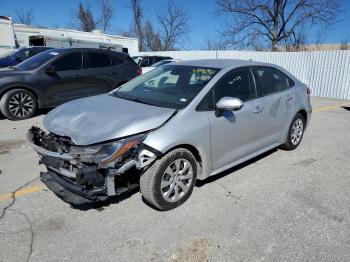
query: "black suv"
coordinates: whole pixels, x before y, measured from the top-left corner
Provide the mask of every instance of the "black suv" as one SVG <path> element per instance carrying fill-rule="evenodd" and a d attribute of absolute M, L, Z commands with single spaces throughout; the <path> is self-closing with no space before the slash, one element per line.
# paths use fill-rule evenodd
<path fill-rule="evenodd" d="M 50 49 L 32 57 L 14 67 L 0 69 L 0 109 L 3 115 L 9 119 L 14 120 L 19 120 L 29 118 L 33 115 L 38 108 L 48 108 L 53 107 L 73 99 L 105 93 L 110 91 L 122 84 L 142 73 L 139 67 L 126 53 L 115 52 L 107 49 L 77 48 L 71 49 Z"/>

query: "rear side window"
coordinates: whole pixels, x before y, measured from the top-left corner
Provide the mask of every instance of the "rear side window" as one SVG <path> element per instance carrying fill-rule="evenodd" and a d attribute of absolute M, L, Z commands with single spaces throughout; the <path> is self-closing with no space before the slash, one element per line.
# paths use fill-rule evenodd
<path fill-rule="evenodd" d="M 286 90 L 293 86 L 293 81 L 284 74 L 278 70 L 273 68 L 267 67 L 255 67 L 254 70 L 254 75 L 256 79 L 257 84 L 259 93 L 259 96 L 264 96 Z"/>
<path fill-rule="evenodd" d="M 141 67 L 148 67 L 152 65 L 152 60 L 154 59 L 150 58 L 147 57 L 147 58 L 142 59 L 141 63 L 140 64 Z"/>
<path fill-rule="evenodd" d="M 123 63 L 125 63 L 123 62 L 125 61 L 120 58 L 114 55 L 112 57 L 111 55 L 112 65 L 114 66 L 119 65 Z"/>
<path fill-rule="evenodd" d="M 77 70 L 82 69 L 82 52 L 76 52 L 65 55 L 64 55 L 56 60 L 52 65 L 55 67 L 56 71 L 62 71 Z"/>
<path fill-rule="evenodd" d="M 41 52 L 41 50 L 35 49 L 31 49 L 30 51 L 29 49 L 28 56 L 29 57 L 31 57 Z"/>
<path fill-rule="evenodd" d="M 223 97 L 227 97 L 240 98 L 243 102 L 250 100 L 255 99 L 257 96 L 254 84 L 253 84 L 251 72 L 249 68 L 243 68 L 241 69 L 236 69 L 228 73 L 221 78 L 215 85 L 213 89 L 215 102 L 216 103 Z"/>
<path fill-rule="evenodd" d="M 107 67 L 111 65 L 111 61 L 109 55 L 105 53 L 93 52 L 88 52 L 86 53 L 87 61 L 87 68 L 92 68 Z"/>

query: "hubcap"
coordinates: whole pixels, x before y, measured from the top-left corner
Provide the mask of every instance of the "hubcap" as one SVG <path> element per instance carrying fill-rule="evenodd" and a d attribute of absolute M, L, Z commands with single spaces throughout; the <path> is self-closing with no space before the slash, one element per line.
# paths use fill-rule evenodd
<path fill-rule="evenodd" d="M 175 202 L 179 200 L 186 195 L 190 188 L 193 180 L 193 170 L 192 166 L 188 160 L 181 158 L 171 163 L 166 169 L 162 177 L 161 184 L 161 192 L 164 199 L 169 202 Z"/>
<path fill-rule="evenodd" d="M 10 98 L 9 103 L 9 110 L 14 116 L 19 117 L 25 117 L 29 115 L 33 112 L 34 106 L 34 101 L 32 97 L 25 93 L 21 92 L 15 94 Z"/>
<path fill-rule="evenodd" d="M 301 140 L 303 132 L 303 121 L 301 119 L 297 119 L 293 124 L 291 132 L 291 141 L 293 145 L 298 145 Z"/>

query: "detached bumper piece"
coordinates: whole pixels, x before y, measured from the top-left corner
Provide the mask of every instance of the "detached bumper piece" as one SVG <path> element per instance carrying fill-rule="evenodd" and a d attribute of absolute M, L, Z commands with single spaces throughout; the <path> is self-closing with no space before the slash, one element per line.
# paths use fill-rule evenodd
<path fill-rule="evenodd" d="M 85 191 L 81 186 L 73 184 L 67 181 L 62 177 L 52 172 L 41 172 L 40 174 L 41 180 L 44 184 L 60 198 L 65 202 L 74 205 L 82 205 L 88 203 L 93 203 L 93 202 L 106 200 L 107 196 L 103 196 L 96 194 L 98 192 L 91 192 Z M 103 190 L 106 191 L 106 188 L 101 188 L 101 191 L 99 192 L 100 194 Z"/>

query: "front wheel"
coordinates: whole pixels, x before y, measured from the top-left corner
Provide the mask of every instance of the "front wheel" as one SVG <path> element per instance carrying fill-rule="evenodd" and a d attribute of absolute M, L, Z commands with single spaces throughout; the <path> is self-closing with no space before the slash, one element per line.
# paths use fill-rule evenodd
<path fill-rule="evenodd" d="M 305 122 L 306 122 L 303 116 L 299 113 L 298 112 L 292 121 L 292 122 L 289 129 L 286 141 L 281 147 L 283 149 L 288 150 L 292 150 L 296 149 L 299 145 L 303 137 L 305 126 Z"/>
<path fill-rule="evenodd" d="M 146 202 L 159 209 L 160 210 L 169 210 L 177 207 L 185 202 L 190 196 L 196 181 L 197 171 L 196 159 L 191 152 L 185 149 L 177 149 L 170 152 L 160 159 L 156 161 L 153 165 L 142 174 L 140 180 L 140 188 L 142 195 Z"/>
<path fill-rule="evenodd" d="M 3 95 L 0 101 L 0 109 L 3 115 L 7 118 L 11 120 L 20 120 L 27 119 L 33 116 L 36 111 L 37 107 L 37 102 L 36 98 L 34 94 L 24 89 L 14 89 L 9 91 Z"/>

